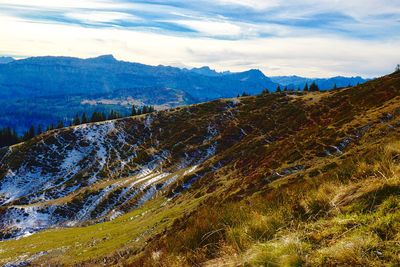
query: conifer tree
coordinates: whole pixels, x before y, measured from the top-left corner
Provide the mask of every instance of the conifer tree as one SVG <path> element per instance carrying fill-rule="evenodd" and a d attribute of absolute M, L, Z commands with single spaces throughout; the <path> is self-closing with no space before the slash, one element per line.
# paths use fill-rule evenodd
<path fill-rule="evenodd" d="M 52 124 L 48 125 L 46 128 L 46 132 L 52 130 L 53 128 L 52 129 Z"/>
<path fill-rule="evenodd" d="M 96 112 L 93 112 L 91 117 L 90 122 L 97 122 L 101 121 L 101 114 L 99 112 L 95 111 Z"/>
<path fill-rule="evenodd" d="M 30 139 L 35 137 L 35 128 L 32 124 L 29 129 L 24 133 L 23 138 L 24 141 L 30 140 Z"/>
<path fill-rule="evenodd" d="M 120 115 L 117 111 L 111 110 L 110 114 L 108 116 L 108 120 L 112 120 L 117 119 L 121 117 Z"/>
<path fill-rule="evenodd" d="M 131 116 L 136 116 L 137 114 L 136 106 L 134 105 L 132 105 L 131 114 Z"/>
<path fill-rule="evenodd" d="M 278 93 L 282 92 L 281 91 L 281 89 L 280 85 L 278 85 L 276 91 Z"/>
<path fill-rule="evenodd" d="M 59 120 L 57 124 L 57 129 L 60 129 L 64 127 L 63 121 L 61 120 Z"/>
<path fill-rule="evenodd" d="M 82 115 L 81 123 L 84 124 L 88 123 L 88 119 L 86 114 L 85 111 Z"/>
<path fill-rule="evenodd" d="M 0 148 L 13 145 L 19 142 L 20 142 L 20 140 L 15 130 L 10 127 L 7 127 L 3 129 L 0 129 Z"/>
<path fill-rule="evenodd" d="M 315 80 L 310 86 L 309 91 L 314 92 L 319 91 L 319 87 L 318 86 L 315 82 Z"/>
<path fill-rule="evenodd" d="M 76 126 L 81 124 L 81 121 L 78 114 L 77 114 L 74 119 L 73 121 L 73 125 L 75 125 Z"/>
<path fill-rule="evenodd" d="M 308 92 L 309 90 L 308 83 L 306 83 L 304 89 L 303 90 L 304 92 Z"/>

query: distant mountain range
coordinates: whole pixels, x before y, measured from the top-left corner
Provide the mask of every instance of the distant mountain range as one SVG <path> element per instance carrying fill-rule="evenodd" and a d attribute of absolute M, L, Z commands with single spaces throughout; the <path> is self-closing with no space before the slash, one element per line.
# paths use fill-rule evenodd
<path fill-rule="evenodd" d="M 272 81 L 290 89 L 296 89 L 300 88 L 302 91 L 307 83 L 309 85 L 314 82 L 318 85 L 320 89 L 325 90 L 329 90 L 335 87 L 344 87 L 353 86 L 364 83 L 370 79 L 365 79 L 361 77 L 346 77 L 340 76 L 329 78 L 308 78 L 296 76 L 274 76 L 270 78 Z"/>
<path fill-rule="evenodd" d="M 15 59 L 11 57 L 0 57 L 0 64 L 5 64 L 15 61 Z"/>
<path fill-rule="evenodd" d="M 133 63 L 116 60 L 111 54 L 94 58 L 86 59 L 63 57 L 36 57 L 11 62 L 0 66 L 0 87 L 2 96 L 29 96 L 78 95 L 95 96 L 109 94 L 128 96 L 135 96 L 137 90 L 151 94 L 156 91 L 162 94 L 164 90 L 173 89 L 185 96 L 184 102 L 193 102 L 224 97 L 231 97 L 245 91 L 249 93 L 257 93 L 266 88 L 274 89 L 278 85 L 267 78 L 260 70 L 251 70 L 239 73 L 218 73 L 206 68 L 189 70 L 166 66 L 150 66 L 137 63 Z M 159 104 L 154 97 L 147 97 L 146 101 L 150 104 Z"/>
<path fill-rule="evenodd" d="M 20 131 L 25 130 L 31 124 L 48 124 L 62 119 L 66 124 L 76 115 L 84 112 L 103 111 L 108 112 L 112 109 L 127 114 L 132 104 L 141 105 L 153 105 L 160 109 L 177 106 L 202 102 L 220 98 L 231 98 L 243 93 L 257 94 L 266 88 L 273 92 L 278 85 L 296 88 L 313 80 L 296 76 L 267 78 L 260 70 L 254 69 L 242 72 L 218 72 L 207 67 L 189 69 L 166 66 L 153 66 L 116 60 L 112 55 L 104 55 L 98 57 L 86 59 L 67 57 L 35 57 L 18 60 L 8 57 L 0 57 L 0 111 L 3 115 L 0 119 L 0 127 L 11 126 Z M 366 81 L 360 77 L 354 78 L 337 77 L 330 79 L 316 79 L 322 89 L 330 89 L 336 81 L 338 86 L 353 85 Z"/>

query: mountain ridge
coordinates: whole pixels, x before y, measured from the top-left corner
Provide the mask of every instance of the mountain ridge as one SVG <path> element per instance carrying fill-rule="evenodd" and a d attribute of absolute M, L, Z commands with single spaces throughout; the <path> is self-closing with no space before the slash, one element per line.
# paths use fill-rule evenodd
<path fill-rule="evenodd" d="M 12 62 L 16 60 L 15 59 L 11 57 L 4 56 L 0 56 L 0 64 L 7 64 Z"/>

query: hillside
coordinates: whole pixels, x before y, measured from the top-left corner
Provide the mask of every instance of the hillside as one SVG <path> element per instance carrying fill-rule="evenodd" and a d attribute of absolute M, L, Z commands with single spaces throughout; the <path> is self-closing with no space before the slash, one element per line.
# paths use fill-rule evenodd
<path fill-rule="evenodd" d="M 0 227 L 1 231 L 0 264 L 96 265 L 167 266 L 301 266 L 329 265 L 374 266 L 399 265 L 400 187 L 400 73 L 394 73 L 359 86 L 326 92 L 271 94 L 214 101 L 145 115 L 51 131 L 32 140 L 0 151 Z"/>

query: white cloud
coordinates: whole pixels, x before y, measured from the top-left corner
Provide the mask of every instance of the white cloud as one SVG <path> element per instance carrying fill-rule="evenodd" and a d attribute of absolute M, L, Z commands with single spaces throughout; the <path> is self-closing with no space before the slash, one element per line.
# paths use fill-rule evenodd
<path fill-rule="evenodd" d="M 83 22 L 90 23 L 99 23 L 103 22 L 103 23 L 119 21 L 138 21 L 141 19 L 136 16 L 134 16 L 130 14 L 119 12 L 109 12 L 91 11 L 88 11 L 84 12 L 70 12 L 65 14 L 65 16 L 70 18 L 79 20 Z"/>
<path fill-rule="evenodd" d="M 277 8 L 277 12 L 290 13 L 294 16 L 316 14 L 314 13 L 338 12 L 348 14 L 355 17 L 360 18 L 368 16 L 388 13 L 398 13 L 400 10 L 400 0 L 304 0 L 300 1 L 296 0 L 215 0 L 221 4 L 236 5 L 248 7 L 257 10 L 263 10 L 273 8 Z"/>
<path fill-rule="evenodd" d="M 62 55 L 86 57 L 113 53 L 121 59 L 141 62 L 149 64 L 169 64 L 198 66 L 209 65 L 220 70 L 244 70 L 250 68 L 259 68 L 265 71 L 267 75 L 279 75 L 294 74 L 312 76 L 353 75 L 375 76 L 387 73 L 400 61 L 398 50 L 400 43 L 399 30 L 400 0 L 250 0 L 188 0 L 183 2 L 163 0 L 143 2 L 107 0 L 0 0 L 0 54 L 18 56 Z M 142 26 L 138 28 L 124 28 L 125 22 L 140 21 Z M 94 26 L 87 28 L 79 26 L 79 22 Z M 182 28 L 193 29 L 196 33 L 185 32 Z M 302 26 L 303 21 L 307 24 L 309 18 L 310 24 Z M 347 15 L 353 19 L 343 18 Z M 121 27 L 112 28 L 115 24 Z"/>
<path fill-rule="evenodd" d="M 191 29 L 202 33 L 205 35 L 210 36 L 229 37 L 238 36 L 242 34 L 242 28 L 237 24 L 232 23 L 227 21 L 216 21 L 196 20 L 178 20 L 170 22 L 185 26 Z"/>
<path fill-rule="evenodd" d="M 182 64 L 198 67 L 204 65 L 209 65 L 219 70 L 230 70 L 237 71 L 252 68 L 259 68 L 269 75 L 284 75 L 293 74 L 309 76 L 358 75 L 371 76 L 382 75 L 391 71 L 398 60 L 398 47 L 400 47 L 400 39 L 385 42 L 366 40 L 352 40 L 330 36 L 331 37 L 263 38 L 236 41 L 170 36 L 159 34 L 107 28 L 103 29 L 87 28 L 76 26 L 34 23 L 20 20 L 10 17 L 0 16 L 0 24 L 5 27 L 0 27 L 0 54 L 19 55 L 30 55 L 34 56 L 49 55 L 89 57 L 112 53 L 119 59 L 141 62 L 154 65 L 163 64 Z"/>
<path fill-rule="evenodd" d="M 119 9 L 126 8 L 131 5 L 128 3 L 117 2 L 109 0 L 36 0 L 32 1 L 22 0 L 0 0 L 0 5 L 4 5 L 25 7 L 29 7 L 45 9 L 76 9 L 80 8 L 85 9 Z"/>
<path fill-rule="evenodd" d="M 254 9 L 261 9 L 263 10 L 268 9 L 273 7 L 277 7 L 279 6 L 281 1 L 277 0 L 217 0 L 218 3 L 225 5 L 238 5 L 243 6 Z"/>

